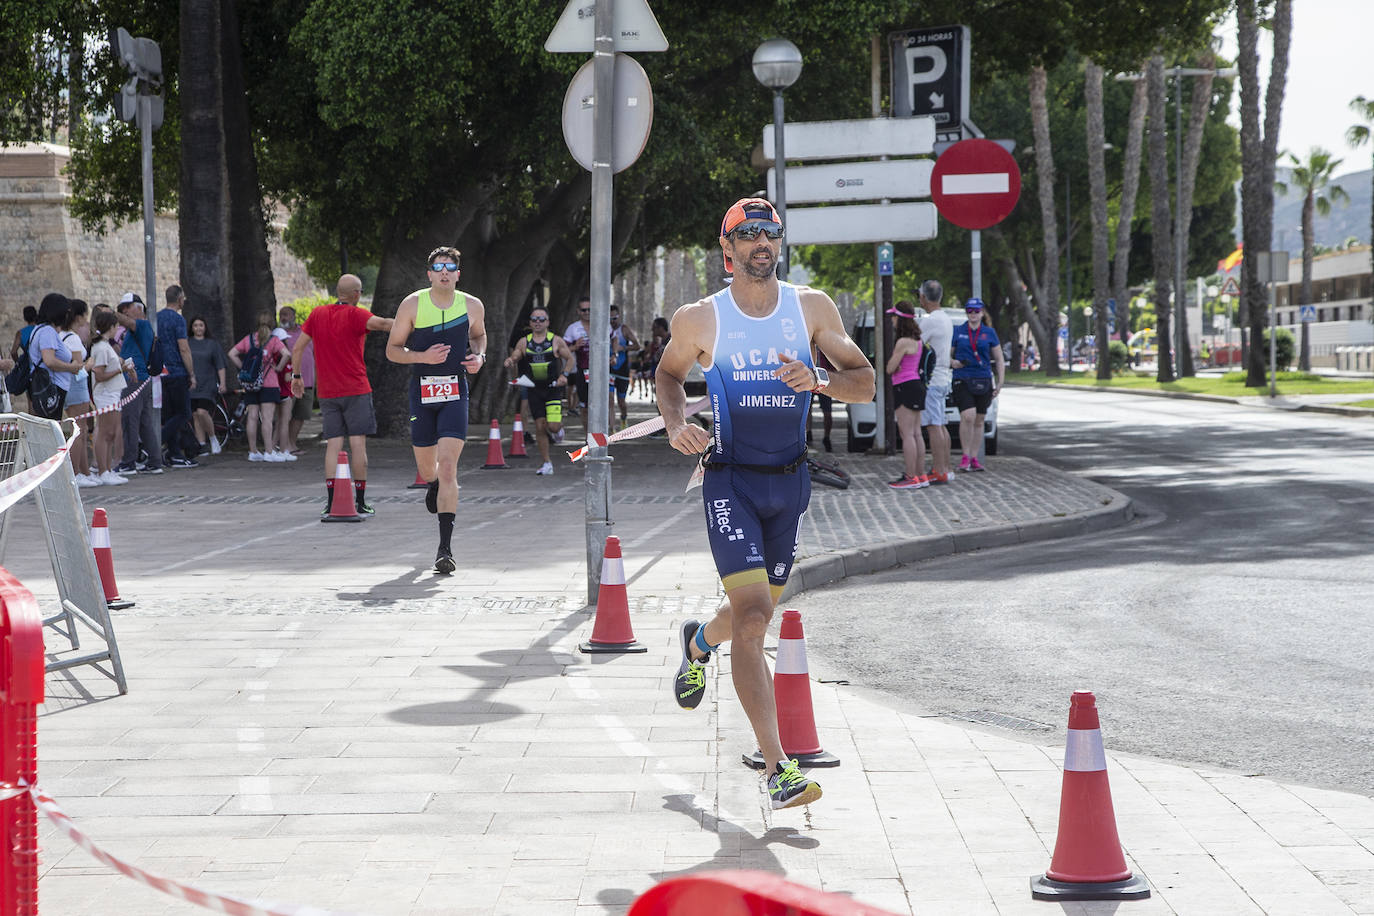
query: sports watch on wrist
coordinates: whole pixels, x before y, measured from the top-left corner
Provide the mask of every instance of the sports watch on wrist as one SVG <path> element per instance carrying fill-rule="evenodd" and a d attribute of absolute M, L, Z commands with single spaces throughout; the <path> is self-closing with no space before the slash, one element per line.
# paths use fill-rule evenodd
<path fill-rule="evenodd" d="M 830 378 L 828 372 L 825 368 L 817 367 L 813 367 L 813 371 L 816 377 L 816 383 L 811 390 L 813 392 L 818 392 L 822 391 L 830 385 Z"/>

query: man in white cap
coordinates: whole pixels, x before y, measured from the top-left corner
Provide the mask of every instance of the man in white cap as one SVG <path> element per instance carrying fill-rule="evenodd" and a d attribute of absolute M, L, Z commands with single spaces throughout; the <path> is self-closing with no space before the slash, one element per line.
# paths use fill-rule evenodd
<path fill-rule="evenodd" d="M 120 476 L 138 473 L 163 474 L 160 429 L 157 409 L 153 407 L 152 387 L 149 383 L 121 409 L 124 450 L 122 460 L 115 470 Z M 138 293 L 128 292 L 122 297 L 116 311 L 116 320 L 126 329 L 120 358 L 132 360 L 137 378 L 125 387 L 120 399 L 128 397 L 149 379 L 148 361 L 156 342 L 151 323 L 146 319 L 144 303 Z M 146 466 L 139 467 L 139 453 L 140 443 L 148 455 Z"/>

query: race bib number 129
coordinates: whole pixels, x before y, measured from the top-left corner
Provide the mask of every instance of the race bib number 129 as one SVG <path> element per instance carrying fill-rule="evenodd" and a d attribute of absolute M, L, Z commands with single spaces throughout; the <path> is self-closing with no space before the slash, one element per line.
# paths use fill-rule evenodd
<path fill-rule="evenodd" d="M 420 381 L 421 404 L 433 404 L 461 400 L 462 394 L 460 378 L 456 375 L 448 376 L 422 376 Z"/>

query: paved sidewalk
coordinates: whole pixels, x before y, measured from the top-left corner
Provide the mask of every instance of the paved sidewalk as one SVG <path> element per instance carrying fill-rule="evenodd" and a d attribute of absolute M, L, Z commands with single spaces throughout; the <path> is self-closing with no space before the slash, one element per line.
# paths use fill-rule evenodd
<path fill-rule="evenodd" d="M 584 607 L 581 473 L 561 462 L 553 479 L 535 477 L 533 460 L 506 471 L 481 471 L 486 443 L 473 439 L 462 462 L 457 576 L 445 579 L 430 572 L 436 525 L 423 509 L 408 450 L 378 442 L 373 449 L 368 493 L 378 516 L 358 525 L 319 525 L 324 492 L 317 448 L 292 465 L 252 466 L 239 455 L 81 497 L 109 510 L 121 593 L 139 603 L 115 618 L 130 689 L 124 698 L 89 668 L 50 677 L 40 728 L 40 783 L 100 844 L 140 865 L 211 890 L 375 914 L 621 914 L 636 895 L 662 879 L 705 868 L 759 868 L 903 914 L 1115 913 L 1118 905 L 1032 902 L 1028 880 L 1049 866 L 1057 820 L 1062 750 L 903 708 L 857 688 L 811 681 L 819 737 L 843 765 L 816 772 L 826 796 L 810 808 L 772 813 L 757 774 L 739 762 L 755 745 L 729 681 L 729 653 L 711 668 L 706 702 L 692 713 L 678 709 L 670 693 L 680 619 L 710 613 L 719 599 L 696 495 L 682 492 L 690 463 L 656 440 L 615 447 L 613 505 L 624 550 L 633 629 L 646 654 L 583 656 L 575 647 L 590 635 L 594 612 Z M 1111 709 L 1102 709 L 1117 819 L 1131 867 L 1150 881 L 1155 896 L 1123 907 L 1141 913 L 1374 913 L 1374 799 L 1111 753 Z M 1132 509 L 1119 493 L 1019 458 L 991 457 L 987 474 L 961 474 L 946 488 L 888 491 L 900 460 L 837 455 L 855 481 L 847 492 L 817 487 L 803 533 L 798 577 L 804 586 L 953 550 L 1077 533 L 1127 521 Z M 202 913 L 112 872 L 42 822 L 42 912 L 70 916 Z M 55 592 L 29 504 L 20 504 L 3 561 L 51 609 Z"/>

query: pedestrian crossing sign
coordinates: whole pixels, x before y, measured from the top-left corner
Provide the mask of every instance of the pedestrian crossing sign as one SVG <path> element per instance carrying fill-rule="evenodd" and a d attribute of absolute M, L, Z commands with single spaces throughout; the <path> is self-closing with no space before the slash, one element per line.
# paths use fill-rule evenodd
<path fill-rule="evenodd" d="M 1232 277 L 1228 277 L 1223 285 L 1221 292 L 1224 295 L 1230 295 L 1235 296 L 1239 295 L 1239 287 L 1236 278 Z"/>

